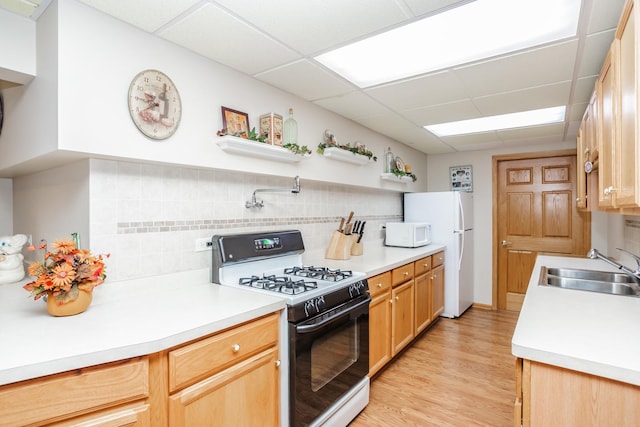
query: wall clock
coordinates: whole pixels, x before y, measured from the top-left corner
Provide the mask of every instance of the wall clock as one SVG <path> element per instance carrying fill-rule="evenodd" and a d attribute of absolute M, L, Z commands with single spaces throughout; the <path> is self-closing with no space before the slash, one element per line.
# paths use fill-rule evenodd
<path fill-rule="evenodd" d="M 129 87 L 128 99 L 129 111 L 132 119 L 137 128 L 146 136 L 153 139 L 160 140 L 168 138 L 175 133 L 180 122 L 181 114 L 181 101 L 179 93 L 172 81 L 167 75 L 157 70 L 143 70 L 135 76 Z"/>

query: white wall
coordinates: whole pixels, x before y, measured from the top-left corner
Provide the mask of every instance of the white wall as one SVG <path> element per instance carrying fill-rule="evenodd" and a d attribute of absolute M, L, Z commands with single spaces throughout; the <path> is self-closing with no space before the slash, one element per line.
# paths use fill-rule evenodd
<path fill-rule="evenodd" d="M 14 201 L 14 232 L 23 234 L 32 235 L 33 242 L 37 244 L 42 239 L 46 239 L 49 243 L 62 238 L 70 238 L 71 233 L 80 233 L 82 246 L 90 248 L 89 219 L 89 161 L 81 161 L 34 174 L 13 179 Z"/>
<path fill-rule="evenodd" d="M 29 19 L 7 11 L 8 10 L 0 9 L 0 51 L 2 54 L 0 57 L 0 80 L 4 80 L 16 83 L 23 84 L 29 82 L 36 73 L 36 23 Z"/>
<path fill-rule="evenodd" d="M 426 189 L 426 155 L 308 102 L 137 29 L 76 1 L 57 2 L 58 30 L 57 61 L 59 131 L 57 137 L 57 148 L 62 151 L 86 153 L 92 157 L 109 156 L 125 159 L 151 161 L 189 166 L 263 173 L 269 175 L 287 176 L 313 180 L 403 191 L 418 191 Z M 315 153 L 310 158 L 297 163 L 281 163 L 223 152 L 216 144 L 216 131 L 222 128 L 221 105 L 249 113 L 250 126 L 257 126 L 259 115 L 269 112 L 284 114 L 293 106 L 298 123 L 300 144 L 309 146 Z M 180 93 L 183 109 L 181 122 L 175 134 L 169 139 L 162 141 L 151 140 L 140 133 L 132 123 L 127 106 L 127 92 L 134 75 L 145 69 L 158 69 L 166 73 L 173 81 Z M 417 183 L 403 184 L 380 180 L 384 165 L 381 160 L 360 167 L 325 158 L 315 152 L 326 128 L 333 130 L 341 143 L 360 141 L 381 158 L 389 145 L 395 153 L 410 162 L 418 179 Z M 12 166 L 23 157 L 17 154 L 10 158 L 0 157 L 0 165 Z M 29 150 L 30 140 L 23 140 L 20 154 Z M 24 127 L 31 118 L 22 115 L 19 120 Z"/>
<path fill-rule="evenodd" d="M 0 179 L 0 236 L 13 235 L 13 201 L 12 180 L 8 179 Z"/>

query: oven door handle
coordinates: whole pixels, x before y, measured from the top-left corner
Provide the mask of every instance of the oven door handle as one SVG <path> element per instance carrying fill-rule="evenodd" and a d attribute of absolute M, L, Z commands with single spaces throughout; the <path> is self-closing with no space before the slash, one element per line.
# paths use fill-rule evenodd
<path fill-rule="evenodd" d="M 295 327 L 296 332 L 302 334 L 315 332 L 342 318 L 346 315 L 350 315 L 362 308 L 365 308 L 364 312 L 368 311 L 368 306 L 371 299 L 368 295 L 366 299 L 352 306 L 338 312 L 319 323 L 315 323 L 308 325 L 301 324 L 296 326 Z"/>

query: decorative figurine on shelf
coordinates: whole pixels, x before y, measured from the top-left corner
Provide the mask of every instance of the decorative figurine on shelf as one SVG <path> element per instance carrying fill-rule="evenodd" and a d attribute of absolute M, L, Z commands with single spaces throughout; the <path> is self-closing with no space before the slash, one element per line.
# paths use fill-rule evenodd
<path fill-rule="evenodd" d="M 13 236 L 6 236 L 0 237 L 0 284 L 2 284 L 18 282 L 24 278 L 25 272 L 23 265 L 24 257 L 21 252 L 24 245 L 27 243 L 28 239 L 26 235 L 21 234 L 17 234 Z"/>

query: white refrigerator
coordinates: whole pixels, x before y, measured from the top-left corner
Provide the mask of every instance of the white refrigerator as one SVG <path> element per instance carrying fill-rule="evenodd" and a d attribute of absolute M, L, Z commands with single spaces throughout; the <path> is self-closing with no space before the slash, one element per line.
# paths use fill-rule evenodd
<path fill-rule="evenodd" d="M 473 195 L 469 192 L 448 191 L 450 192 L 404 193 L 404 222 L 425 222 L 431 224 L 431 237 L 432 243 L 445 245 L 445 308 L 441 316 L 452 318 L 460 316 L 473 302 L 474 289 L 473 278 Z"/>

